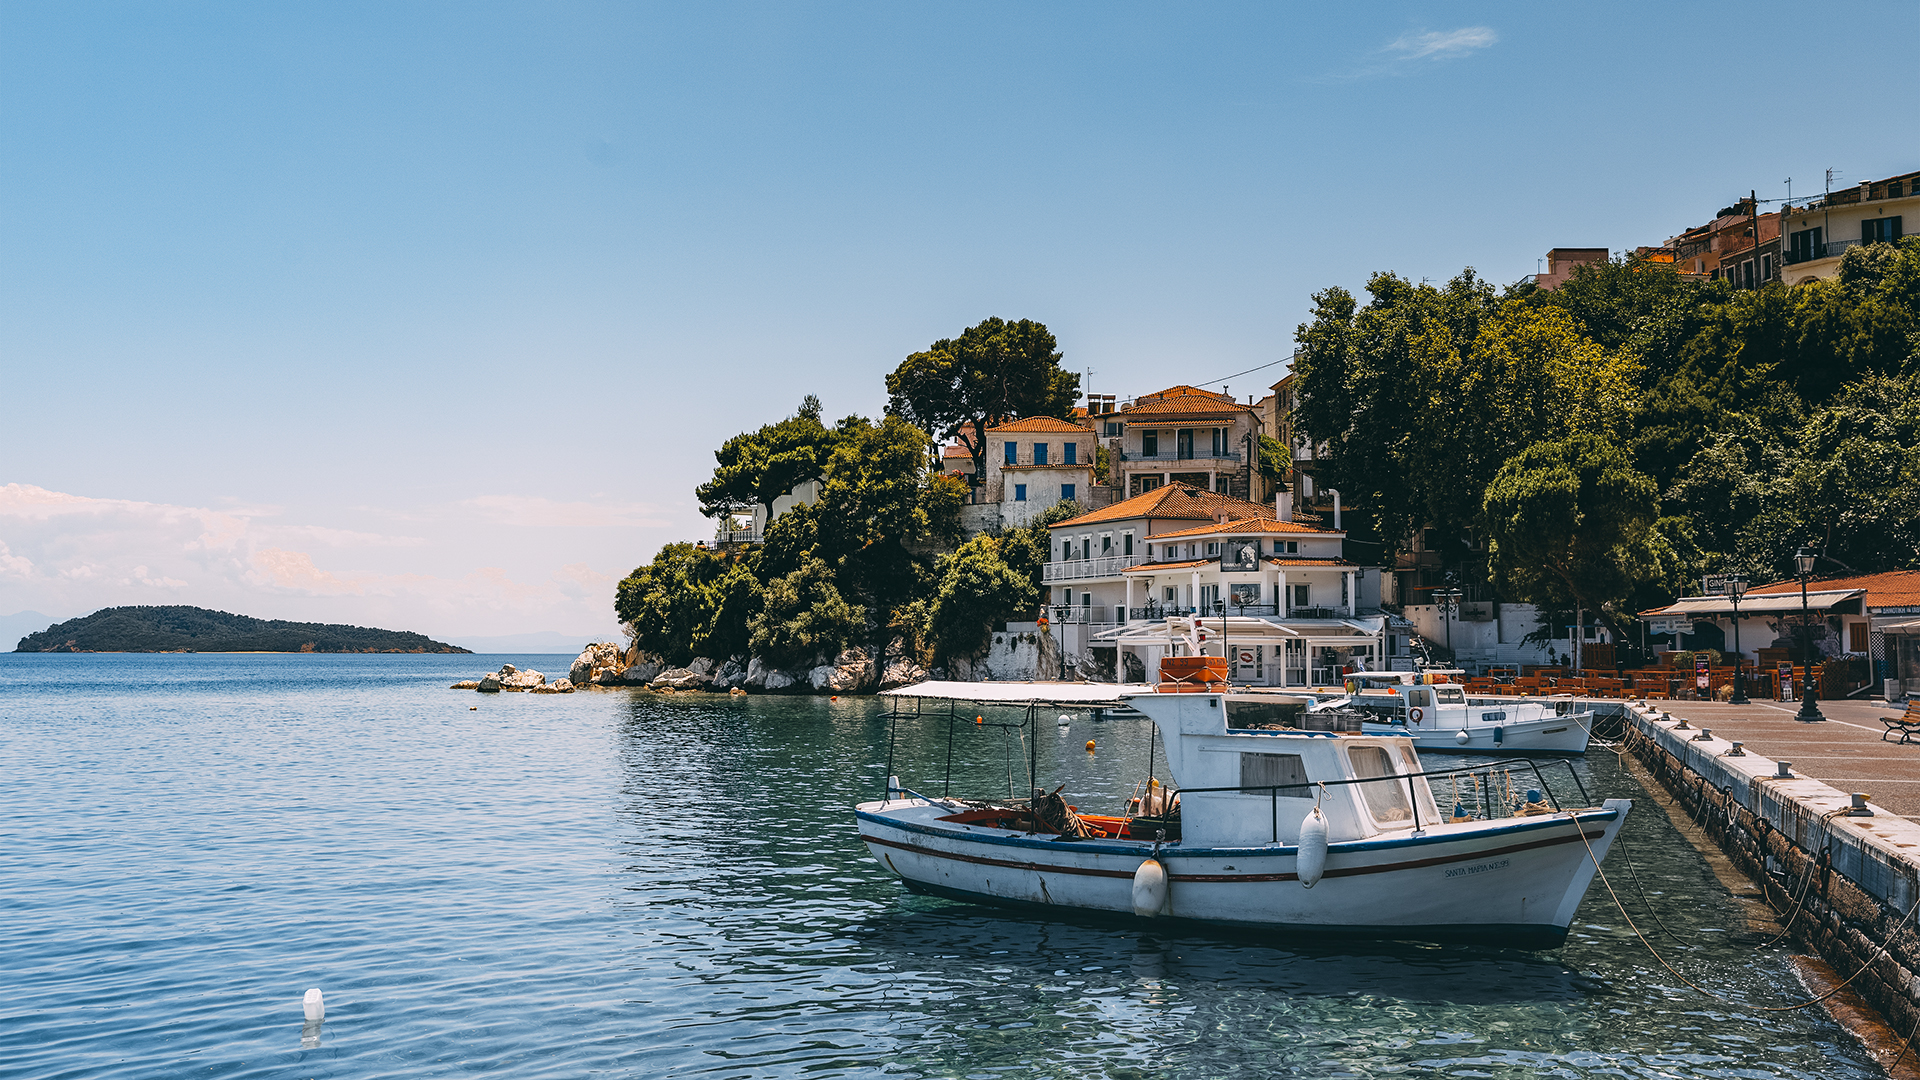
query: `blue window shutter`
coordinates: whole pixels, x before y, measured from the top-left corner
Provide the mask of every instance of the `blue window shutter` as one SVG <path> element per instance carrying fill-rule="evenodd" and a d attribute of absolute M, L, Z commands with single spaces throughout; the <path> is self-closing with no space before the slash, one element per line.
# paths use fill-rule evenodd
<path fill-rule="evenodd" d="M 1070 501 L 1075 498 L 1075 484 L 1063 484 L 1061 499 Z"/>
<path fill-rule="evenodd" d="M 1026 501 L 1027 495 L 1027 486 L 1024 484 L 1015 484 L 1015 501 Z"/>
<path fill-rule="evenodd" d="M 1013 465 L 1018 463 L 1017 458 L 1017 442 L 1009 440 L 1004 445 L 1005 464 Z"/>
<path fill-rule="evenodd" d="M 1077 464 L 1077 443 L 1072 441 L 1067 441 L 1063 447 L 1063 463 L 1069 465 Z"/>
<path fill-rule="evenodd" d="M 1042 442 L 1037 442 L 1034 444 L 1033 459 L 1033 464 L 1038 465 L 1044 465 L 1048 464 L 1048 454 L 1049 444 Z"/>

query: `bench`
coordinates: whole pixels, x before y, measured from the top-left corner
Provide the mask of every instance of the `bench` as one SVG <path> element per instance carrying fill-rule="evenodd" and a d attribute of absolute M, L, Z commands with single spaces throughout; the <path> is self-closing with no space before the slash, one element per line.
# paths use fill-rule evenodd
<path fill-rule="evenodd" d="M 1882 717 L 1882 722 L 1886 730 L 1882 737 L 1883 741 L 1898 731 L 1900 736 L 1897 743 L 1906 744 L 1911 743 L 1914 735 L 1920 734 L 1920 701 L 1910 701 L 1902 717 Z"/>

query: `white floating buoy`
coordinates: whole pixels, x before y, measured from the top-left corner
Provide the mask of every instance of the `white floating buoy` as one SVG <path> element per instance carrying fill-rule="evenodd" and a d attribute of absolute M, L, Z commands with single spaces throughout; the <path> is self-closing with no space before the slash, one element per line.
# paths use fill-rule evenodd
<path fill-rule="evenodd" d="M 1135 914 L 1148 917 L 1157 916 L 1167 904 L 1167 877 L 1164 867 L 1155 859 L 1149 858 L 1139 866 L 1133 878 L 1132 889 L 1132 905 Z"/>
<path fill-rule="evenodd" d="M 1319 807 L 1315 806 L 1301 826 L 1298 844 L 1297 865 L 1297 876 L 1305 888 L 1312 889 L 1323 876 L 1328 852 L 1328 838 L 1327 823 Z"/>
<path fill-rule="evenodd" d="M 1458 731 L 1455 737 L 1456 744 L 1465 745 L 1470 742 L 1471 736 L 1467 730 L 1463 729 Z"/>
<path fill-rule="evenodd" d="M 1061 728 L 1065 728 L 1069 726 L 1071 722 L 1070 716 L 1066 714 L 1061 714 L 1058 719 L 1058 724 Z"/>
<path fill-rule="evenodd" d="M 303 1000 L 303 1008 L 305 1019 L 309 1022 L 317 1022 L 323 1020 L 325 1015 L 324 1001 L 322 991 L 318 988 L 310 988 L 305 993 Z"/>

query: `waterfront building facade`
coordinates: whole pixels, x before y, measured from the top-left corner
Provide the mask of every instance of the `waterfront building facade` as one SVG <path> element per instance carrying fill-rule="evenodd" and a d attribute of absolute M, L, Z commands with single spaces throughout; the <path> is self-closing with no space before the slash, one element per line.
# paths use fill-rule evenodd
<path fill-rule="evenodd" d="M 1356 565 L 1345 558 L 1343 532 L 1285 519 L 1281 510 L 1175 481 L 1050 527 L 1052 551 L 1044 571 L 1050 625 L 1066 655 L 1087 657 L 1094 669 L 1126 682 L 1156 681 L 1162 658 L 1186 653 L 1185 636 L 1168 621 L 1199 615 L 1217 636 L 1200 648 L 1204 654 L 1229 657 L 1234 681 L 1250 685 L 1299 686 L 1335 684 L 1345 670 L 1411 669 L 1406 623 L 1380 610 L 1380 569 Z"/>
<path fill-rule="evenodd" d="M 1233 396 L 1183 385 L 1135 398 L 1127 407 L 1101 417 L 1099 422 L 1116 432 L 1110 453 L 1110 470 L 1120 498 L 1129 498 L 1175 483 L 1245 499 L 1252 493 L 1250 461 L 1260 424 L 1258 405 L 1238 402 Z"/>
<path fill-rule="evenodd" d="M 1836 276 L 1845 249 L 1866 243 L 1899 241 L 1920 210 L 1920 172 L 1912 172 L 1824 194 L 1805 204 L 1785 208 L 1784 278 L 1789 285 Z"/>

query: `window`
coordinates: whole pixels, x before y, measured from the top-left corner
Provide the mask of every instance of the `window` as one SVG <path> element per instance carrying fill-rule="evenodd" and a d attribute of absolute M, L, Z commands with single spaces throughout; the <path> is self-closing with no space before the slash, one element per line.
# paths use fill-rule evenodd
<path fill-rule="evenodd" d="M 1220 597 L 1218 584 L 1201 585 L 1199 604 L 1200 610 L 1204 613 L 1211 613 Z"/>
<path fill-rule="evenodd" d="M 1291 586 L 1293 597 L 1292 606 L 1300 608 L 1310 607 L 1311 591 L 1310 584 L 1296 584 Z"/>
<path fill-rule="evenodd" d="M 1102 433 L 1103 437 L 1116 437 L 1122 435 L 1122 425 L 1117 422 L 1113 422 L 1109 421 L 1104 423 Z"/>
<path fill-rule="evenodd" d="M 1004 460 L 1006 465 L 1014 465 L 1018 463 L 1017 450 L 1017 442 L 1009 441 L 1004 444 Z"/>
<path fill-rule="evenodd" d="M 1112 548 L 1112 534 L 1103 534 L 1101 537 L 1101 547 L 1103 556 L 1111 554 Z"/>
<path fill-rule="evenodd" d="M 1075 499 L 1076 493 L 1076 488 L 1074 484 L 1070 483 L 1061 484 L 1061 499 L 1067 501 L 1071 501 Z"/>
<path fill-rule="evenodd" d="M 1122 534 L 1123 551 L 1123 555 L 1131 557 L 1134 553 L 1134 537 L 1132 532 Z"/>
<path fill-rule="evenodd" d="M 1214 428 L 1212 432 L 1212 457 L 1222 457 L 1226 455 L 1227 430 L 1223 428 Z"/>
<path fill-rule="evenodd" d="M 1070 441 L 1063 443 L 1062 463 L 1068 465 L 1073 465 L 1077 464 L 1077 442 Z"/>
<path fill-rule="evenodd" d="M 1902 237 L 1901 224 L 1902 220 L 1900 216 L 1862 220 L 1862 243 L 1891 242 L 1897 241 Z"/>
<path fill-rule="evenodd" d="M 1016 484 L 1014 487 L 1014 501 L 1019 502 L 1027 500 L 1027 485 L 1023 484 Z"/>
<path fill-rule="evenodd" d="M 1756 268 L 1754 260 L 1745 260 L 1740 265 L 1740 271 L 1742 287 L 1750 289 L 1756 285 Z"/>
<path fill-rule="evenodd" d="M 1863 622 L 1849 624 L 1849 651 L 1856 653 L 1865 653 L 1869 651 L 1868 624 Z"/>
<path fill-rule="evenodd" d="M 1770 253 L 1762 255 L 1761 262 L 1761 271 L 1760 276 L 1762 281 L 1771 280 L 1774 272 L 1773 267 L 1773 257 Z"/>
<path fill-rule="evenodd" d="M 1240 753 L 1240 788 L 1252 789 L 1246 793 L 1269 797 L 1268 789 L 1277 787 L 1279 797 L 1300 798 L 1313 798 L 1301 755 L 1288 754 Z"/>
<path fill-rule="evenodd" d="M 1142 453 L 1144 457 L 1150 458 L 1157 457 L 1159 453 L 1159 432 L 1155 430 L 1147 430 L 1142 433 Z"/>
<path fill-rule="evenodd" d="M 1220 542 L 1208 542 L 1205 546 L 1205 554 L 1209 557 L 1214 557 L 1219 555 L 1220 551 Z"/>
<path fill-rule="evenodd" d="M 1359 784 L 1364 801 L 1371 816 L 1380 824 L 1411 822 L 1411 808 L 1407 798 L 1407 790 L 1403 783 L 1388 780 L 1383 782 Z M 1391 759 L 1384 748 L 1374 746 L 1349 746 L 1346 751 L 1357 778 L 1392 777 L 1396 774 Z"/>
<path fill-rule="evenodd" d="M 1822 229 L 1817 227 L 1791 233 L 1789 239 L 1789 247 L 1788 262 L 1802 262 L 1821 257 L 1823 253 Z"/>
<path fill-rule="evenodd" d="M 1044 442 L 1036 442 L 1033 446 L 1033 465 L 1042 466 L 1048 464 L 1049 452 L 1049 444 Z"/>
<path fill-rule="evenodd" d="M 1285 554 L 1298 554 L 1298 541 L 1287 541 L 1285 544 Z"/>

